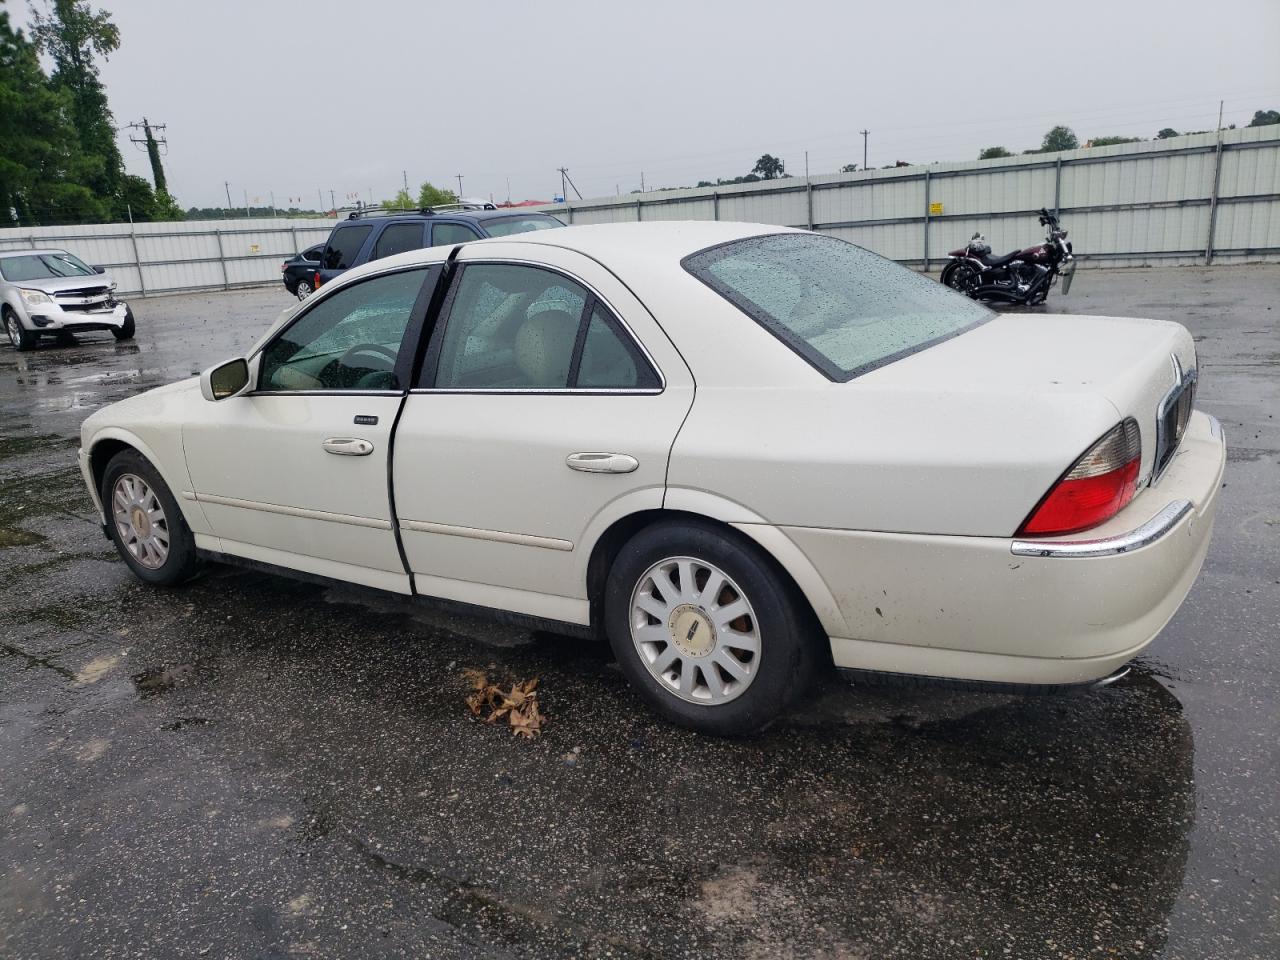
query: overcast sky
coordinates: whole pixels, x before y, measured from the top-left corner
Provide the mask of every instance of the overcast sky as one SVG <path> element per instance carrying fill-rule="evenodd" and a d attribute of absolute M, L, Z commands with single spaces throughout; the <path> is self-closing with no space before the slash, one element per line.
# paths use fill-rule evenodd
<path fill-rule="evenodd" d="M 225 180 L 237 205 L 244 197 L 317 207 L 320 197 L 391 197 L 406 173 L 414 193 L 423 179 L 455 190 L 460 172 L 466 196 L 513 197 L 547 199 L 559 192 L 561 164 L 588 198 L 646 187 L 677 186 L 746 173 L 764 151 L 783 157 L 789 173 L 803 174 L 806 148 L 812 173 L 863 160 L 862 129 L 870 129 L 868 162 L 967 160 L 994 143 L 1016 152 L 1034 146 L 1053 123 L 1067 123 L 1080 137 L 1213 128 L 1220 98 L 1226 101 L 1224 123 L 1246 124 L 1256 108 L 1280 109 L 1280 0 L 1009 2 L 719 2 L 650 0 L 577 2 L 246 0 L 100 0 L 121 28 L 122 47 L 101 70 L 118 126 L 146 116 L 167 125 L 169 186 L 183 206 L 226 204 Z M 129 171 L 149 176 L 146 155 L 121 137 Z M 24 0 L 7 5 L 17 26 L 29 22 Z"/>

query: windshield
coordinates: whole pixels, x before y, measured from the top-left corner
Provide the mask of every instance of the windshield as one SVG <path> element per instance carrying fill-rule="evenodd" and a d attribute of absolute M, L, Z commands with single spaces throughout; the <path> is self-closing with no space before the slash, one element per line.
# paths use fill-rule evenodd
<path fill-rule="evenodd" d="M 95 275 L 96 271 L 73 255 L 63 252 L 58 253 L 32 254 L 0 258 L 0 276 L 9 281 L 15 282 L 57 278 Z"/>
<path fill-rule="evenodd" d="M 796 233 L 753 237 L 700 251 L 683 259 L 683 267 L 762 325 L 832 380 L 844 381 L 963 332 L 993 317 L 992 312 L 934 281 L 864 249 L 835 238 Z"/>
<path fill-rule="evenodd" d="M 565 226 L 562 222 L 554 217 L 547 215 L 532 214 L 528 215 L 484 220 L 483 225 L 489 237 L 501 237 L 522 233 Z"/>

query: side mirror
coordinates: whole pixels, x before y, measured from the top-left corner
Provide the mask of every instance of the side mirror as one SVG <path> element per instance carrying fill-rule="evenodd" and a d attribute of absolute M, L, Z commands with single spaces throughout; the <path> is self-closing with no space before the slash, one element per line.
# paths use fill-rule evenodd
<path fill-rule="evenodd" d="M 206 400 L 217 401 L 232 397 L 244 391 L 250 384 L 250 374 L 249 365 L 245 359 L 237 358 L 205 370 L 200 377 L 201 392 Z"/>
<path fill-rule="evenodd" d="M 104 266 L 95 265 L 93 267 L 94 273 L 100 275 L 105 274 L 106 270 Z"/>

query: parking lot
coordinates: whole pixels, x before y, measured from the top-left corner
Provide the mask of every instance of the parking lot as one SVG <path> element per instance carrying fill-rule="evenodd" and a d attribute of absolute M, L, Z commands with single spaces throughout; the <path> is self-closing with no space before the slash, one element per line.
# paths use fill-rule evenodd
<path fill-rule="evenodd" d="M 1224 423 L 1230 455 L 1213 547 L 1188 601 L 1126 679 L 1106 690 L 1064 697 L 1021 697 L 828 683 L 812 701 L 757 739 L 724 742 L 665 726 L 633 699 L 604 646 L 431 611 L 406 600 L 215 566 L 184 589 L 164 593 L 138 584 L 100 533 L 74 462 L 80 420 L 100 405 L 195 372 L 247 348 L 289 300 L 280 287 L 138 300 L 136 341 L 94 336 L 21 354 L 0 348 L 0 956 L 136 957 L 1012 957 L 1274 958 L 1280 951 L 1280 388 L 1280 266 L 1081 271 L 1069 297 L 1051 296 L 1050 311 L 1178 319 L 1197 337 L 1201 405 Z M 474 720 L 464 706 L 467 666 L 507 679 L 538 677 L 548 727 L 535 742 Z"/>

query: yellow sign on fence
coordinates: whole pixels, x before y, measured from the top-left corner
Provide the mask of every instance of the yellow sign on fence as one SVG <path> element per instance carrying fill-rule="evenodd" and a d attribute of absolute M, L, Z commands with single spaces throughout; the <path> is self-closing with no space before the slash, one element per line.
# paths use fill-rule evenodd
<path fill-rule="evenodd" d="M 944 214 L 944 205 L 940 202 L 931 202 L 929 205 L 929 214 L 932 216 Z"/>

